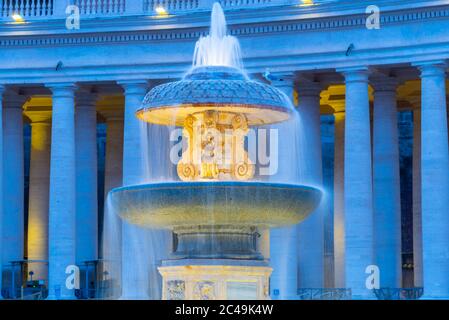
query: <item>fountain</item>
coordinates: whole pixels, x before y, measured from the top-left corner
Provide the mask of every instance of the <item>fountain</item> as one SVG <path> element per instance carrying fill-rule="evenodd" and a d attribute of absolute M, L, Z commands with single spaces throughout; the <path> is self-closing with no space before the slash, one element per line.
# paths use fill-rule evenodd
<path fill-rule="evenodd" d="M 264 256 L 260 252 L 258 243 L 260 234 L 266 229 L 297 224 L 306 218 L 320 203 L 321 191 L 313 187 L 277 181 L 275 177 L 264 178 L 257 174 L 258 165 L 247 150 L 250 130 L 284 123 L 293 117 L 296 112 L 289 99 L 278 89 L 249 79 L 242 69 L 239 44 L 236 38 L 227 34 L 226 22 L 221 6 L 216 3 L 213 7 L 210 34 L 196 42 L 193 66 L 182 80 L 157 86 L 148 93 L 136 115 L 141 120 L 152 125 L 182 128 L 183 144 L 180 160 L 175 164 L 178 181 L 162 181 L 118 188 L 111 191 L 109 202 L 121 219 L 143 228 L 157 228 L 171 230 L 176 236 L 172 254 L 158 268 L 163 280 L 162 299 L 236 299 L 240 298 L 269 299 L 269 280 L 272 270 Z"/>

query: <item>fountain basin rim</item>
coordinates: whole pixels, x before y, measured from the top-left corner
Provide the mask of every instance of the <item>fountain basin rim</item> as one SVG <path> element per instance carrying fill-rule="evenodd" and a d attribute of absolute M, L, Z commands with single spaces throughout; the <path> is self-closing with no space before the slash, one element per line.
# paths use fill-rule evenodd
<path fill-rule="evenodd" d="M 218 234 L 222 230 L 239 233 L 242 227 L 251 227 L 262 229 L 297 224 L 303 220 L 319 205 L 322 195 L 322 191 L 315 187 L 296 184 L 253 181 L 196 181 L 192 182 L 160 182 L 120 187 L 110 191 L 111 204 L 118 215 L 127 222 L 143 227 L 170 229 L 176 232 L 183 232 L 190 227 L 199 228 L 197 232 L 203 232 L 211 227 Z"/>
<path fill-rule="evenodd" d="M 249 126 L 260 126 L 274 124 L 283 122 L 289 119 L 293 111 L 278 107 L 267 105 L 258 105 L 242 103 L 229 104 L 227 103 L 202 102 L 200 103 L 176 104 L 146 107 L 137 110 L 135 114 L 138 119 L 146 122 L 159 125 L 183 127 L 185 118 L 189 115 L 210 110 L 213 111 L 238 114 L 244 114 L 247 118 Z"/>
<path fill-rule="evenodd" d="M 158 187 L 166 189 L 170 189 L 174 187 L 181 187 L 185 188 L 194 187 L 201 187 L 208 188 L 216 186 L 226 187 L 237 186 L 252 187 L 263 188 L 263 187 L 267 188 L 296 189 L 300 188 L 304 190 L 317 191 L 322 191 L 319 188 L 311 186 L 299 184 L 274 182 L 252 181 L 193 181 L 189 182 L 179 181 L 171 181 L 169 182 L 160 182 L 148 183 L 124 186 L 115 188 L 110 191 L 110 194 L 112 194 L 123 191 L 128 191 L 146 189 L 146 187 Z"/>

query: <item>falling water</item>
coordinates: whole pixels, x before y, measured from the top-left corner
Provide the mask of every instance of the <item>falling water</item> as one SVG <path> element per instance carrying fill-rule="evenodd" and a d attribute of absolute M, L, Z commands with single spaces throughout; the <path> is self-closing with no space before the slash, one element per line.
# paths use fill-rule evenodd
<path fill-rule="evenodd" d="M 107 293 L 104 298 L 141 299 L 161 299 L 161 278 L 157 269 L 163 259 L 167 259 L 172 245 L 172 235 L 170 231 L 151 228 L 143 228 L 120 221 L 110 196 L 108 196 L 105 208 L 105 218 L 103 235 L 105 266 L 109 279 L 114 279 L 113 287 Z M 170 127 L 153 125 L 139 121 L 141 154 L 141 177 L 140 184 L 164 181 L 175 181 L 175 171 L 168 159 L 171 146 L 169 139 Z M 132 272 L 125 272 L 123 268 L 124 262 L 132 265 Z"/>

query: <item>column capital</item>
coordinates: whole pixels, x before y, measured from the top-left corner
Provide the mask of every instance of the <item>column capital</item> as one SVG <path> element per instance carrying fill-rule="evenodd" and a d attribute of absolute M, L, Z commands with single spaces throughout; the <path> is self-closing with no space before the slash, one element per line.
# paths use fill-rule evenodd
<path fill-rule="evenodd" d="M 293 72 L 270 72 L 268 78 L 273 86 L 276 87 L 285 87 L 283 86 L 293 87 L 296 79 L 296 74 Z"/>
<path fill-rule="evenodd" d="M 50 125 L 51 123 L 52 114 L 51 110 L 48 110 L 44 111 L 25 111 L 25 116 L 29 119 L 32 126 L 37 125 L 45 124 L 46 125 Z"/>
<path fill-rule="evenodd" d="M 444 76 L 446 72 L 448 65 L 446 61 L 442 60 L 436 60 L 434 61 L 430 61 L 422 62 L 414 64 L 412 65 L 419 69 L 421 74 L 421 78 L 425 77 L 440 76 Z"/>
<path fill-rule="evenodd" d="M 341 113 L 345 114 L 345 100 L 341 101 L 338 101 L 334 102 L 331 104 L 330 105 L 334 110 L 334 115 Z"/>
<path fill-rule="evenodd" d="M 123 105 L 117 106 L 112 106 L 112 108 L 110 104 L 109 108 L 100 108 L 98 112 L 104 119 L 106 121 L 123 121 L 124 119 L 124 110 L 122 106 Z"/>
<path fill-rule="evenodd" d="M 333 114 L 336 120 L 337 119 L 341 119 L 345 118 L 345 114 L 346 115 L 344 110 L 340 111 L 333 112 L 335 113 Z"/>
<path fill-rule="evenodd" d="M 421 96 L 411 96 L 406 98 L 407 102 L 409 102 L 414 110 L 416 109 L 420 109 L 422 101 Z"/>
<path fill-rule="evenodd" d="M 21 109 L 26 101 L 27 101 L 28 97 L 20 94 L 12 90 L 6 90 L 4 91 L 3 102 L 3 107 L 6 108 L 14 108 Z"/>
<path fill-rule="evenodd" d="M 95 93 L 92 93 L 86 90 L 81 90 L 76 93 L 75 100 L 76 107 L 78 108 L 82 107 L 91 108 L 96 106 L 96 103 L 99 97 L 99 95 Z"/>
<path fill-rule="evenodd" d="M 54 99 L 55 98 L 64 97 L 73 98 L 77 87 L 74 83 L 50 83 L 45 85 L 47 87 L 51 90 Z"/>
<path fill-rule="evenodd" d="M 364 66 L 357 66 L 355 67 L 350 67 L 338 69 L 336 71 L 340 73 L 345 77 L 345 81 L 346 83 L 351 82 L 364 82 L 368 83 L 369 79 L 370 70 L 368 67 Z"/>
<path fill-rule="evenodd" d="M 332 100 L 328 100 L 327 103 L 329 105 L 334 109 L 334 115 L 338 113 L 345 113 L 345 98 L 344 95 L 341 99 L 339 96 L 339 99 Z"/>
<path fill-rule="evenodd" d="M 323 85 L 321 83 L 313 81 L 305 80 L 301 80 L 296 83 L 296 90 L 299 98 L 300 97 L 312 96 L 314 97 L 318 96 L 318 98 L 320 94 L 323 89 Z"/>
<path fill-rule="evenodd" d="M 384 76 L 376 76 L 371 79 L 371 84 L 374 89 L 375 93 L 380 92 L 396 92 L 397 87 L 399 83 L 399 82 L 396 78 Z"/>
<path fill-rule="evenodd" d="M 125 95 L 129 95 L 129 94 L 133 95 L 138 94 L 136 95 L 141 95 L 146 93 L 148 89 L 149 85 L 148 81 L 144 80 L 129 80 L 125 81 L 121 81 L 117 83 L 124 89 L 125 93 Z"/>

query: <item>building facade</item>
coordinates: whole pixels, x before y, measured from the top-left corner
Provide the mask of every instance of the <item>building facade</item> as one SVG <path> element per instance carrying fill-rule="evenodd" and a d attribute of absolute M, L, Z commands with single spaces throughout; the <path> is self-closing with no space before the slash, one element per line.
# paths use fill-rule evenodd
<path fill-rule="evenodd" d="M 412 225 L 412 281 L 407 281 L 409 289 L 424 288 L 423 298 L 449 298 L 449 169 L 446 74 L 449 55 L 449 2 L 444 0 L 421 1 L 379 0 L 367 1 L 222 0 L 231 33 L 240 39 L 246 71 L 250 77 L 269 82 L 289 95 L 304 116 L 309 162 L 313 164 L 307 178 L 317 184 L 325 184 L 331 191 L 317 213 L 293 231 L 294 252 L 287 268 L 289 280 L 283 288 L 271 283 L 271 298 L 296 298 L 306 290 L 329 288 L 349 290 L 354 299 L 376 298 L 375 288 L 389 288 L 404 297 L 402 246 L 401 216 Z M 179 79 L 190 67 L 195 41 L 208 30 L 211 0 L 79 0 L 0 0 L 0 88 L 1 126 L 1 225 L 2 289 L 4 298 L 16 298 L 21 285 L 34 279 L 43 280 L 51 298 L 70 299 L 76 297 L 76 291 L 66 287 L 67 267 L 77 265 L 89 270 L 101 260 L 100 247 L 101 213 L 107 192 L 113 188 L 139 181 L 140 142 L 138 121 L 134 115 L 147 91 L 158 84 Z M 413 118 L 411 180 L 412 206 L 404 212 L 405 175 L 400 170 L 398 111 L 408 111 Z M 97 128 L 100 123 L 106 127 L 104 176 L 98 174 Z M 333 148 L 322 148 L 327 133 L 320 130 L 320 117 L 333 123 Z M 25 163 L 24 126 L 30 124 L 29 164 Z M 270 258 L 276 257 L 276 248 L 282 245 L 282 236 L 270 245 Z M 85 287 L 98 280 L 84 276 Z M 329 157 L 333 166 L 331 174 L 326 170 Z M 25 178 L 25 167 L 29 168 L 29 178 Z"/>

